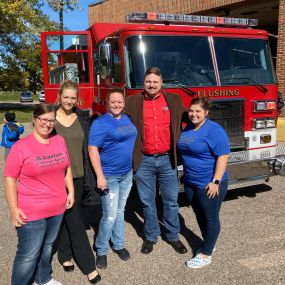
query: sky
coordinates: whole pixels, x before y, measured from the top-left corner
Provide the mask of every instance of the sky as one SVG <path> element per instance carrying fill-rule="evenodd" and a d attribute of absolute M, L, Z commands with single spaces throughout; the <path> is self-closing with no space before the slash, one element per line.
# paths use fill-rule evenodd
<path fill-rule="evenodd" d="M 77 10 L 73 11 L 67 11 L 64 15 L 64 27 L 68 28 L 69 30 L 76 31 L 86 30 L 88 27 L 88 5 L 97 2 L 96 0 L 79 0 L 78 2 L 78 6 L 83 9 L 81 10 L 83 11 Z M 59 22 L 59 18 L 58 13 L 55 12 L 46 5 L 42 8 L 42 10 L 45 14 L 49 15 L 50 19 L 54 21 Z"/>

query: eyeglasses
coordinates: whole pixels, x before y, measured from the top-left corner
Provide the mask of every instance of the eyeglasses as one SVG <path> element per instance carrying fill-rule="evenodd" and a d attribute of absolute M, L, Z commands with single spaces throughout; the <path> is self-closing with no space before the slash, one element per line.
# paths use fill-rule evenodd
<path fill-rule="evenodd" d="M 40 123 L 44 125 L 46 125 L 48 123 L 51 125 L 49 126 L 54 126 L 56 124 L 56 120 L 51 120 L 44 118 L 43 119 L 39 117 L 36 118 L 39 119 Z"/>

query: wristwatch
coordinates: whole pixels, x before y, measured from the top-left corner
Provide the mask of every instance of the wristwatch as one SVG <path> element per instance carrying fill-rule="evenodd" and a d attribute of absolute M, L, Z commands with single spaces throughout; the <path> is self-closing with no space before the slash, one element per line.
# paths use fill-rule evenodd
<path fill-rule="evenodd" d="M 220 180 L 216 179 L 214 179 L 211 181 L 215 184 L 219 185 L 220 184 Z"/>

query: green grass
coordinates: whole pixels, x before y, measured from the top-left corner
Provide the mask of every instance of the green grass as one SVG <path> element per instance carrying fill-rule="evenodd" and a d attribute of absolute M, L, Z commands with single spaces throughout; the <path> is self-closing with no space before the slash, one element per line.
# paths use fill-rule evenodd
<path fill-rule="evenodd" d="M 8 93 L 4 92 L 0 92 L 0 101 L 19 101 L 20 92 L 6 92 Z"/>
<path fill-rule="evenodd" d="M 19 110 L 15 110 L 9 109 L 10 112 L 11 111 L 12 111 L 16 113 L 16 120 L 21 123 L 31 123 L 32 121 L 32 116 L 33 108 L 25 108 L 27 109 Z M 3 118 L 5 113 L 7 112 L 8 110 L 0 110 L 0 123 L 3 124 L 4 122 Z"/>
<path fill-rule="evenodd" d="M 7 102 L 12 101 L 10 102 L 14 101 L 18 101 L 19 103 L 20 93 L 22 92 L 0 92 L 0 101 Z M 38 96 L 37 95 L 33 95 L 34 102 L 36 100 L 38 100 Z"/>

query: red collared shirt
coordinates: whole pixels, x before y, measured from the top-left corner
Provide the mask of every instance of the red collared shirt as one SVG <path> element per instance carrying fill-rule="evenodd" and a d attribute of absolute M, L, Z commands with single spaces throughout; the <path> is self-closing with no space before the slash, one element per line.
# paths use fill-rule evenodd
<path fill-rule="evenodd" d="M 162 153 L 166 152 L 170 150 L 170 112 L 166 101 L 164 96 L 162 92 L 153 99 L 149 99 L 149 98 L 145 96 L 144 103 L 144 110 L 143 114 L 144 118 L 144 152 L 148 154 Z"/>

